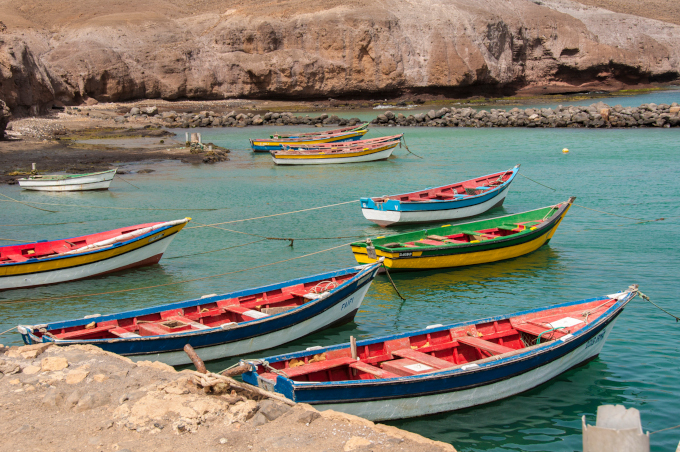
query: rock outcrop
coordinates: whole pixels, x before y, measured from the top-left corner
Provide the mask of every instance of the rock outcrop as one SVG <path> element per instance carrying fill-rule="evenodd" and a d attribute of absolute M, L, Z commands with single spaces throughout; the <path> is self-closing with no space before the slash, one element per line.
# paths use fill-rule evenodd
<path fill-rule="evenodd" d="M 0 99 L 0 139 L 3 139 L 5 135 L 5 131 L 10 119 L 10 111 L 5 102 Z"/>
<path fill-rule="evenodd" d="M 56 104 L 77 104 L 145 98 L 181 99 L 264 98 L 312 98 L 316 97 L 396 95 L 406 93 L 438 93 L 447 95 L 572 92 L 596 89 L 612 90 L 635 84 L 676 80 L 680 71 L 680 25 L 618 13 L 565 0 L 489 0 L 483 3 L 460 0 L 393 0 L 386 2 L 323 0 L 316 2 L 289 0 L 267 3 L 224 1 L 186 3 L 179 0 L 158 0 L 147 2 L 120 1 L 112 4 L 88 0 L 65 0 L 47 9 L 44 2 L 0 0 L 0 95 L 17 113 L 38 113 Z"/>

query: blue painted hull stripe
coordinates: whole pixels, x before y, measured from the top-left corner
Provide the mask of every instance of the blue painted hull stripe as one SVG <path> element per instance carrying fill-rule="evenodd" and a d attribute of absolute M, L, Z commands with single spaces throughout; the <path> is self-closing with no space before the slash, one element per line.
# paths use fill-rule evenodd
<path fill-rule="evenodd" d="M 488 201 L 498 196 L 508 189 L 515 177 L 519 169 L 516 168 L 509 179 L 499 186 L 492 190 L 467 198 L 456 200 L 430 200 L 422 202 L 405 202 L 394 200 L 390 200 L 378 206 L 371 198 L 360 198 L 362 208 L 366 209 L 382 211 L 419 212 L 425 211 L 454 210 L 474 206 Z M 390 195 L 394 197 L 410 195 L 411 193 L 396 195 Z"/>

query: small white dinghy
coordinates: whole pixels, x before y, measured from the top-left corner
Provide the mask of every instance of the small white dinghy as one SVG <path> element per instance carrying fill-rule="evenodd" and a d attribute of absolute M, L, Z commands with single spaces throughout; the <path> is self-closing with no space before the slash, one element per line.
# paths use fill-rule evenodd
<path fill-rule="evenodd" d="M 86 174 L 62 175 L 33 175 L 26 178 L 17 179 L 19 184 L 23 189 L 43 191 L 74 191 L 97 190 L 104 190 L 108 189 L 118 168 L 111 170 Z"/>

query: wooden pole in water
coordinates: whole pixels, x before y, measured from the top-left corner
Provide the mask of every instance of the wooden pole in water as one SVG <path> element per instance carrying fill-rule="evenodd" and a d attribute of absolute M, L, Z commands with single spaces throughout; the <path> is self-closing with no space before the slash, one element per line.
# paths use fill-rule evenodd
<path fill-rule="evenodd" d="M 356 341 L 357 340 L 353 337 L 355 336 L 350 336 L 350 341 L 351 355 L 352 359 L 356 360 L 358 357 Z"/>

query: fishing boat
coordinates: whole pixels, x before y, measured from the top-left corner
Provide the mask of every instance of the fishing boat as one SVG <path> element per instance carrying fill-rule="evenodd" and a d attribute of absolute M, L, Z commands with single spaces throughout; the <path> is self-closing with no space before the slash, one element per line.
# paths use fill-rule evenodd
<path fill-rule="evenodd" d="M 293 147 L 286 146 L 283 151 L 270 151 L 274 163 L 278 165 L 304 165 L 337 164 L 376 161 L 389 158 L 396 146 L 400 144 L 403 134 L 393 136 L 388 139 L 368 140 L 319 146 Z"/>
<path fill-rule="evenodd" d="M 403 194 L 360 199 L 363 214 L 365 218 L 383 227 L 398 224 L 419 223 L 454 220 L 472 217 L 502 205 L 507 194 L 509 187 L 519 170 L 520 164 L 503 172 L 496 173 L 457 183 Z"/>
<path fill-rule="evenodd" d="M 282 150 L 284 145 L 310 145 L 336 142 L 353 141 L 360 140 L 367 132 L 366 128 L 360 130 L 331 134 L 325 134 L 314 136 L 295 138 L 269 139 L 250 139 L 251 147 L 255 152 L 267 152 L 273 150 Z"/>
<path fill-rule="evenodd" d="M 107 190 L 116 173 L 117 169 L 93 173 L 81 174 L 51 175 L 32 175 L 26 178 L 17 179 L 20 187 L 27 190 L 50 191 L 56 192 L 67 191 Z"/>
<path fill-rule="evenodd" d="M 309 132 L 300 132 L 289 134 L 281 134 L 277 133 L 273 135 L 269 135 L 271 139 L 275 139 L 298 138 L 323 135 L 328 135 L 356 131 L 363 130 L 367 129 L 370 123 L 366 122 L 357 126 L 351 126 L 343 128 L 330 130 L 325 130 Z"/>
<path fill-rule="evenodd" d="M 82 319 L 17 327 L 26 344 L 52 342 L 57 345 L 90 344 L 111 352 L 127 356 L 134 360 L 157 360 L 172 365 L 183 365 L 192 362 L 182 349 L 189 343 L 204 361 L 242 355 L 278 346 L 329 327 L 349 322 L 354 318 L 378 270 L 379 263 L 339 270 L 256 288 L 219 295 L 211 295 L 191 300 L 143 309 L 102 316 L 94 315 Z"/>
<path fill-rule="evenodd" d="M 82 279 L 131 268 L 158 263 L 166 249 L 180 230 L 192 219 L 185 218 L 179 220 L 141 224 L 83 236 L 51 241 L 43 241 L 0 247 L 0 290 L 26 288 Z"/>
<path fill-rule="evenodd" d="M 350 244 L 356 260 L 360 263 L 369 263 L 374 262 L 381 257 L 385 258 L 384 265 L 391 269 L 402 270 L 424 270 L 473 265 L 513 258 L 532 252 L 547 243 L 552 237 L 575 199 L 574 196 L 565 202 L 526 212 L 478 221 L 381 237 Z"/>
<path fill-rule="evenodd" d="M 414 417 L 461 409 L 492 402 L 524 392 L 547 382 L 568 370 L 597 357 L 613 327 L 616 319 L 626 305 L 638 293 L 636 284 L 624 292 L 505 315 L 447 325 L 435 324 L 419 330 L 346 344 L 310 349 L 300 352 L 269 357 L 262 360 L 245 360 L 251 370 L 242 375 L 243 381 L 270 391 L 275 391 L 295 402 L 312 404 L 319 410 L 332 409 L 376 421 Z"/>

